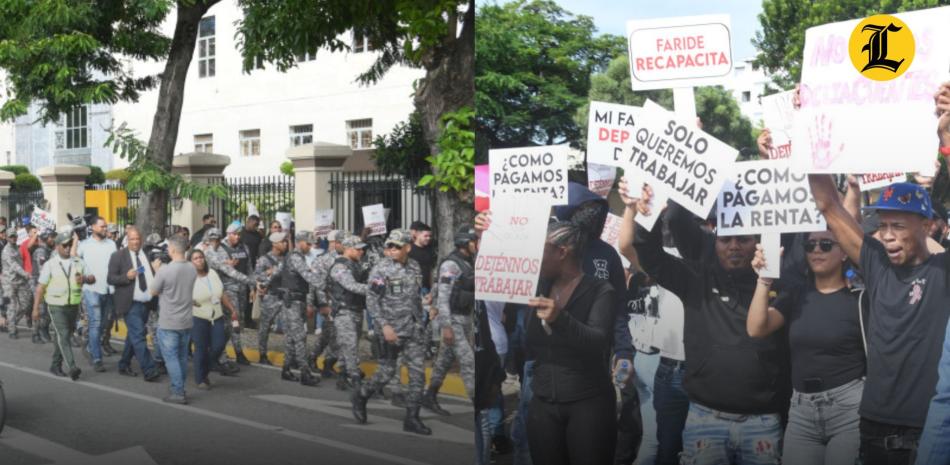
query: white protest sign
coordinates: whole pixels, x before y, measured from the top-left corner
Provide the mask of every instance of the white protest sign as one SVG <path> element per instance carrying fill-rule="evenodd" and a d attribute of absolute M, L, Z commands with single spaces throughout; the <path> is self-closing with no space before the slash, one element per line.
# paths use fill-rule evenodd
<path fill-rule="evenodd" d="M 787 91 L 761 97 L 763 121 L 765 128 L 769 130 L 772 138 L 772 147 L 768 155 L 769 159 L 785 159 L 791 157 L 791 139 L 794 122 L 794 91 Z"/>
<path fill-rule="evenodd" d="M 620 252 L 619 236 L 623 221 L 622 217 L 608 212 L 600 239 L 615 248 L 623 263 L 625 269 L 630 266 L 629 260 Z"/>
<path fill-rule="evenodd" d="M 289 233 L 291 226 L 292 218 L 291 213 L 285 212 L 277 212 L 275 216 L 275 220 L 281 224 L 283 231 Z"/>
<path fill-rule="evenodd" d="M 385 210 L 383 204 L 373 204 L 375 205 L 363 206 L 362 210 L 364 221 L 364 227 L 372 229 L 371 230 L 370 236 L 386 235 L 386 219 Z"/>
<path fill-rule="evenodd" d="M 30 224 L 34 225 L 41 231 L 46 229 L 56 231 L 56 224 L 51 214 L 35 206 L 30 219 Z"/>
<path fill-rule="evenodd" d="M 590 101 L 587 137 L 587 159 L 588 167 L 592 164 L 622 167 L 628 158 L 634 130 L 640 119 L 640 108 L 638 107 L 594 101 Z"/>
<path fill-rule="evenodd" d="M 315 219 L 314 231 L 317 236 L 322 238 L 328 235 L 333 228 L 334 218 L 334 209 L 329 209 L 321 210 L 316 210 Z"/>
<path fill-rule="evenodd" d="M 259 213 L 256 207 L 253 203 L 248 202 L 247 204 L 247 208 L 248 216 L 256 216 L 260 217 Z"/>
<path fill-rule="evenodd" d="M 753 234 L 806 232 L 827 230 L 827 226 L 823 217 L 818 211 L 812 195 L 806 174 L 794 172 L 784 160 L 758 160 L 736 163 L 737 173 L 734 178 L 726 182 L 718 197 L 717 206 L 717 235 L 722 236 Z"/>
<path fill-rule="evenodd" d="M 658 198 L 664 194 L 701 218 L 707 217 L 725 180 L 731 178 L 738 151 L 697 128 L 694 122 L 683 122 L 673 114 L 648 101 L 643 110 L 643 123 L 634 133 L 631 154 L 625 169 L 629 180 L 646 182 L 652 187 Z"/>
<path fill-rule="evenodd" d="M 899 182 L 903 181 L 905 177 L 905 173 L 901 172 L 895 172 L 891 173 L 869 173 L 858 175 L 857 176 L 861 192 L 885 187 L 895 182 Z"/>
<path fill-rule="evenodd" d="M 566 205 L 568 201 L 567 180 L 568 162 L 568 145 L 489 150 L 489 159 L 491 204 L 495 206 L 495 199 L 504 197 L 524 199 L 529 198 L 537 199 L 550 205 Z"/>
<path fill-rule="evenodd" d="M 26 242 L 29 238 L 29 234 L 25 228 L 22 228 L 17 230 L 17 236 L 16 245 L 19 246 Z"/>
<path fill-rule="evenodd" d="M 637 20 L 628 21 L 626 26 L 632 89 L 637 91 L 681 87 L 689 87 L 724 84 L 731 77 L 733 66 L 729 15 L 706 15 L 700 16 Z"/>
<path fill-rule="evenodd" d="M 611 166 L 592 164 L 588 163 L 587 167 L 588 189 L 592 192 L 602 197 L 606 198 L 609 194 L 613 187 L 614 182 L 616 178 L 617 170 L 615 167 Z"/>
<path fill-rule="evenodd" d="M 759 277 L 776 279 L 780 278 L 781 258 L 781 233 L 768 233 L 761 235 L 760 242 L 763 249 L 766 267 L 759 270 Z"/>
<path fill-rule="evenodd" d="M 796 169 L 814 173 L 848 173 L 931 172 L 937 144 L 933 97 L 940 84 L 950 78 L 950 6 L 895 14 L 909 29 L 916 45 L 912 60 L 901 76 L 885 81 L 872 80 L 859 73 L 849 55 L 849 40 L 860 19 L 817 26 L 806 31 L 801 74 L 801 107 L 795 114 L 793 136 L 792 159 Z M 879 54 L 888 48 L 866 43 L 862 60 L 868 60 L 873 50 Z M 864 42 L 873 40 L 873 30 L 865 28 L 861 37 Z M 894 60 L 908 58 L 891 56 Z M 897 40 L 894 31 L 891 41 Z"/>
<path fill-rule="evenodd" d="M 527 208 L 512 202 L 493 203 L 491 226 L 483 233 L 479 252 L 475 264 L 475 291 L 477 300 L 519 303 L 523 304 L 536 295 L 544 244 L 547 231 L 549 208 Z"/>

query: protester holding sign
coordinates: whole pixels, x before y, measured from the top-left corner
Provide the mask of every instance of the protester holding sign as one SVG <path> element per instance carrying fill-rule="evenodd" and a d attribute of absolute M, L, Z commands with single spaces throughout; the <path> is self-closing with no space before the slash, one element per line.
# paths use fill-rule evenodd
<path fill-rule="evenodd" d="M 770 306 L 769 299 L 772 279 L 760 276 L 747 318 L 747 332 L 753 338 L 765 338 L 787 325 L 791 357 L 791 375 L 793 391 L 788 425 L 784 436 L 782 464 L 790 465 L 853 464 L 857 457 L 860 440 L 858 407 L 864 386 L 865 357 L 858 299 L 863 295 L 850 289 L 845 276 L 847 257 L 830 231 L 810 233 L 804 247 L 807 257 L 810 278 L 806 285 L 786 288 Z M 766 266 L 763 250 L 759 247 L 751 265 L 757 272 Z"/>
<path fill-rule="evenodd" d="M 718 237 L 715 244 L 716 258 L 714 262 L 679 259 L 663 251 L 660 233 L 637 227 L 635 246 L 642 267 L 661 286 L 671 291 L 683 300 L 685 312 L 684 335 L 687 363 L 685 385 L 691 404 L 683 436 L 683 464 L 702 458 L 704 463 L 740 463 L 737 458 L 757 457 L 760 463 L 778 460 L 782 434 L 780 415 L 785 409 L 788 395 L 786 357 L 780 337 L 774 334 L 763 339 L 752 339 L 746 332 L 746 314 L 754 292 L 756 276 L 750 265 L 755 249 L 755 238 L 751 236 Z M 636 209 L 635 215 L 646 211 L 653 193 L 649 186 L 644 186 L 639 200 L 634 200 L 622 191 L 621 196 L 628 209 Z M 742 441 L 732 441 L 736 434 Z"/>
<path fill-rule="evenodd" d="M 608 360 L 617 294 L 609 283 L 586 274 L 582 271 L 581 252 L 587 240 L 581 227 L 571 222 L 556 222 L 549 227 L 541 265 L 541 297 L 531 299 L 529 305 L 535 309 L 528 322 L 527 339 L 529 350 L 536 354 L 532 387 L 533 395 L 527 418 L 527 429 L 532 462 L 538 464 L 611 464 L 616 440 L 615 397 L 609 378 Z"/>

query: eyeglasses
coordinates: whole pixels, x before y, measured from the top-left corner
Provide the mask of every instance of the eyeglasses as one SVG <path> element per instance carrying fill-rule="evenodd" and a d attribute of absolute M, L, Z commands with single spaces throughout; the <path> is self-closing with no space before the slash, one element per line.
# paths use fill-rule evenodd
<path fill-rule="evenodd" d="M 810 240 L 806 241 L 803 245 L 804 250 L 808 253 L 815 252 L 816 246 L 819 247 L 822 252 L 828 252 L 832 250 L 833 246 L 837 244 L 836 242 L 829 239 L 822 239 L 820 240 Z"/>

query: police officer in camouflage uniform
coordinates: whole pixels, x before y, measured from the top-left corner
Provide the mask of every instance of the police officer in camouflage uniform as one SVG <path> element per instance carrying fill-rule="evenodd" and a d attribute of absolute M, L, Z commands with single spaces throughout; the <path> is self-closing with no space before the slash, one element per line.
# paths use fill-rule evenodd
<path fill-rule="evenodd" d="M 260 358 L 259 363 L 263 365 L 272 365 L 267 356 L 267 347 L 270 327 L 275 318 L 279 317 L 282 307 L 282 303 L 276 291 L 271 285 L 280 272 L 279 266 L 282 262 L 288 247 L 285 232 L 275 232 L 267 236 L 272 249 L 264 254 L 257 260 L 254 275 L 256 279 L 257 291 L 261 298 L 261 312 L 258 330 Z"/>
<path fill-rule="evenodd" d="M 464 227 L 456 233 L 454 240 L 455 250 L 446 257 L 439 266 L 437 307 L 438 311 L 438 322 L 442 332 L 442 340 L 441 349 L 433 367 L 430 385 L 423 398 L 423 406 L 441 415 L 449 415 L 438 403 L 437 395 L 447 372 L 456 358 L 459 362 L 460 373 L 468 395 L 474 398 L 474 352 L 469 339 L 473 326 L 472 314 L 474 307 L 474 259 L 477 252 L 478 240 L 475 229 L 471 227 Z"/>
<path fill-rule="evenodd" d="M 366 403 L 373 394 L 384 387 L 398 372 L 398 355 L 404 351 L 409 369 L 409 383 L 406 412 L 403 427 L 404 431 L 425 435 L 431 434 L 431 430 L 423 424 L 419 418 L 420 403 L 425 382 L 424 356 L 425 342 L 423 327 L 423 311 L 420 292 L 422 281 L 421 268 L 416 261 L 408 258 L 411 236 L 407 230 L 395 229 L 389 235 L 385 243 L 390 252 L 371 271 L 368 283 L 367 306 L 380 328 L 385 344 L 379 367 L 369 382 L 354 391 L 351 396 L 354 417 L 360 424 L 367 421 Z"/>
<path fill-rule="evenodd" d="M 8 332 L 8 321 L 7 317 L 8 301 L 6 290 L 5 278 L 0 278 L 0 332 Z M 8 244 L 6 233 L 7 228 L 4 226 L 0 231 L 0 257 L 2 257 L 2 252 Z M 0 260 L 0 276 L 2 276 L 2 260 Z"/>
<path fill-rule="evenodd" d="M 56 231 L 49 229 L 45 229 L 39 233 L 37 245 L 32 254 L 32 271 L 31 288 L 35 289 L 37 285 L 37 280 L 43 266 L 50 257 L 53 249 L 56 236 Z M 49 331 L 50 327 L 50 319 L 47 306 L 44 300 L 41 304 L 40 308 L 41 317 L 35 328 L 32 339 L 34 343 L 38 343 L 53 342 Z"/>
<path fill-rule="evenodd" d="M 205 232 L 204 239 L 206 246 L 204 253 L 209 267 L 218 273 L 224 287 L 224 292 L 238 313 L 237 319 L 232 318 L 230 314 L 226 315 L 231 323 L 226 325 L 226 337 L 230 337 L 236 356 L 237 363 L 244 365 L 250 364 L 243 352 L 240 331 L 240 322 L 243 318 L 244 309 L 242 305 L 246 306 L 246 298 L 249 286 L 255 285 L 256 281 L 246 273 L 237 268 L 243 261 L 244 271 L 246 271 L 248 255 L 245 245 L 236 240 L 236 234 L 240 229 L 240 225 L 231 225 L 228 229 L 228 238 L 230 243 L 237 243 L 235 252 L 227 245 L 221 243 L 221 231 L 215 227 L 209 229 Z"/>
<path fill-rule="evenodd" d="M 5 296 L 9 298 L 9 305 L 8 314 L 13 314 L 10 322 L 10 337 L 14 339 L 18 338 L 17 324 L 23 316 L 30 320 L 32 308 L 32 293 L 30 287 L 31 276 L 23 267 L 23 261 L 16 244 L 17 238 L 17 232 L 15 227 L 10 227 L 7 231 L 8 245 L 4 248 L 0 259 L 2 259 L 3 277 L 2 283 Z"/>
<path fill-rule="evenodd" d="M 347 235 L 342 241 L 343 253 L 333 263 L 327 281 L 327 293 L 332 306 L 337 339 L 340 349 L 340 355 L 344 361 L 346 376 L 341 375 L 339 388 L 345 388 L 347 379 L 352 386 L 358 388 L 361 384 L 362 375 L 359 368 L 358 342 L 363 323 L 363 311 L 365 307 L 367 289 L 366 278 L 369 274 L 359 265 L 366 245 L 359 236 Z"/>
<path fill-rule="evenodd" d="M 343 249 L 341 241 L 345 235 L 344 231 L 334 230 L 327 235 L 328 241 L 327 252 L 317 257 L 311 266 L 312 270 L 318 277 L 317 285 L 311 287 L 312 299 L 319 302 L 329 302 L 326 292 L 326 279 L 334 262 L 342 253 Z M 316 366 L 316 362 L 319 356 L 324 354 L 324 360 L 321 376 L 325 378 L 334 376 L 333 368 L 338 358 L 339 348 L 336 337 L 336 330 L 332 315 L 324 315 L 322 327 L 315 344 L 314 349 L 311 353 L 309 362 L 311 366 Z"/>

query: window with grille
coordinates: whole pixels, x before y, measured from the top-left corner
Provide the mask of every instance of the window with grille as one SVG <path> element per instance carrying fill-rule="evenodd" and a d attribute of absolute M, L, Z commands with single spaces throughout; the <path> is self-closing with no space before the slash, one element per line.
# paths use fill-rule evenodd
<path fill-rule="evenodd" d="M 55 135 L 55 149 L 62 150 L 89 148 L 88 139 L 87 106 L 79 106 L 61 115 Z"/>
<path fill-rule="evenodd" d="M 307 124 L 305 125 L 296 125 L 290 126 L 290 146 L 296 146 L 313 143 L 313 124 Z"/>
<path fill-rule="evenodd" d="M 367 149 L 372 147 L 372 119 L 362 119 L 358 120 L 351 120 L 346 122 L 349 142 L 352 149 Z"/>
<path fill-rule="evenodd" d="M 199 78 L 211 77 L 215 77 L 215 17 L 211 16 L 202 19 L 199 24 L 198 43 L 198 58 Z"/>
<path fill-rule="evenodd" d="M 200 134 L 194 136 L 194 140 L 195 152 L 212 153 L 213 151 L 213 134 Z"/>
<path fill-rule="evenodd" d="M 370 45 L 366 36 L 355 31 L 354 31 L 352 35 L 351 53 L 359 53 L 371 51 Z"/>
<path fill-rule="evenodd" d="M 241 155 L 246 157 L 253 156 L 260 156 L 260 129 L 255 129 L 253 130 L 244 130 L 239 132 L 240 147 Z"/>

